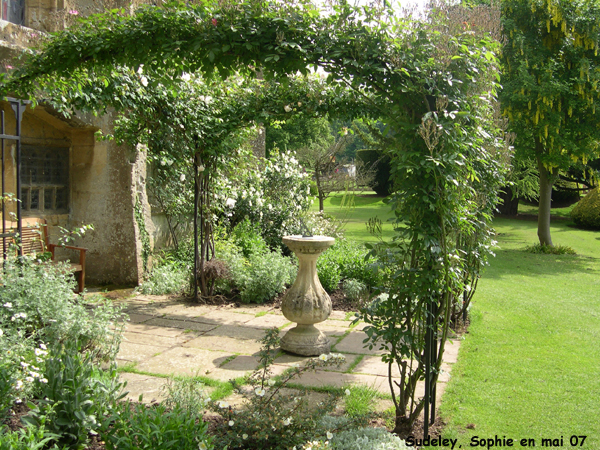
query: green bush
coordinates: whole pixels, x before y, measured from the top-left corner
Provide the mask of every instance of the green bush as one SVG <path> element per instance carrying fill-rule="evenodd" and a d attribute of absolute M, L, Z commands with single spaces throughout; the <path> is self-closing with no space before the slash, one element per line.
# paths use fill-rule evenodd
<path fill-rule="evenodd" d="M 358 281 L 371 288 L 379 285 L 382 280 L 375 263 L 376 259 L 367 256 L 368 251 L 360 244 L 350 241 L 344 239 L 340 239 L 329 249 L 320 256 L 317 262 L 317 266 L 319 277 L 324 288 L 329 291 L 336 289 L 340 279 L 353 279 Z M 337 273 L 340 273 L 336 283 L 336 270 L 333 266 L 337 266 Z"/>
<path fill-rule="evenodd" d="M 588 193 L 573 209 L 571 212 L 571 217 L 577 226 L 590 229 L 600 230 L 600 188 L 596 188 Z"/>
<path fill-rule="evenodd" d="M 241 223 L 237 224 L 233 230 L 232 235 L 233 243 L 240 249 L 245 258 L 255 255 L 266 253 L 268 249 L 265 241 L 260 232 L 260 227 L 255 223 L 251 223 L 249 219 L 244 219 Z"/>
<path fill-rule="evenodd" d="M 0 450 L 54 450 L 59 448 L 55 443 L 52 447 L 48 447 L 52 442 L 56 440 L 59 436 L 49 432 L 45 428 L 43 424 L 40 427 L 28 426 L 15 431 L 9 431 L 0 427 Z"/>
<path fill-rule="evenodd" d="M 118 400 L 125 395 L 120 393 L 124 385 L 119 382 L 116 366 L 107 371 L 100 370 L 94 363 L 91 355 L 81 355 L 76 343 L 71 343 L 46 361 L 44 376 L 36 378 L 39 397 L 37 404 L 29 403 L 31 410 L 22 420 L 26 425 L 38 427 L 45 426 L 50 432 L 59 436 L 58 443 L 73 448 L 77 448 L 86 442 L 90 433 L 98 430 L 103 416 L 111 413 L 116 406 Z"/>
<path fill-rule="evenodd" d="M 165 264 L 153 268 L 150 274 L 147 278 L 135 291 L 147 295 L 162 295 L 179 293 L 186 289 L 189 285 L 189 280 L 191 272 L 191 268 L 178 264 Z"/>
<path fill-rule="evenodd" d="M 103 301 L 97 303 L 93 308 L 92 314 L 83 302 L 83 297 L 72 294 L 75 284 L 73 276 L 64 265 L 46 264 L 37 264 L 33 258 L 25 257 L 20 260 L 10 259 L 4 263 L 4 270 L 0 272 L 0 329 L 5 336 L 10 335 L 17 340 L 32 336 L 34 341 L 59 345 L 66 342 L 78 341 L 83 351 L 92 352 L 97 359 L 109 359 L 115 356 L 119 348 L 122 326 L 112 326 L 118 323 L 122 324 L 124 316 L 118 307 Z M 0 350 L 5 346 L 0 338 Z M 34 348 L 30 348 L 30 353 L 34 353 Z"/>
<path fill-rule="evenodd" d="M 142 449 L 163 450 L 208 450 L 213 449 L 211 438 L 207 436 L 207 425 L 199 415 L 190 414 L 189 410 L 176 406 L 170 409 L 163 404 L 147 406 L 141 403 L 134 404 L 127 402 L 119 404 L 118 413 L 111 416 L 105 423 L 100 434 L 105 443 L 108 450 L 138 450 Z"/>
<path fill-rule="evenodd" d="M 319 257 L 317 261 L 317 269 L 319 280 L 321 284 L 326 291 L 330 293 L 338 288 L 341 279 L 340 268 L 338 264 L 334 261 L 327 259 L 323 258 L 324 254 Z"/>
<path fill-rule="evenodd" d="M 382 428 L 358 428 L 360 429 L 342 431 L 334 434 L 331 440 L 332 448 L 339 450 L 408 450 L 413 448 L 407 446 L 405 441 L 390 433 L 386 430 Z"/>
<path fill-rule="evenodd" d="M 234 284 L 240 291 L 240 296 L 243 303 L 263 303 L 273 298 L 282 292 L 286 286 L 293 283 L 297 270 L 288 257 L 283 256 L 277 251 L 261 254 L 251 255 L 248 259 L 231 261 L 229 266 L 231 273 L 230 275 Z"/>

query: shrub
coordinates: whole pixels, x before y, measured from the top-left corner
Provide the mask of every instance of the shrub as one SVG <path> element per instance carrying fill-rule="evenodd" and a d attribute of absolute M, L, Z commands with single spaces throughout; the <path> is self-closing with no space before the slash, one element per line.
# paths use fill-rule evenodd
<path fill-rule="evenodd" d="M 246 259 L 252 255 L 259 255 L 267 252 L 267 245 L 263 237 L 261 236 L 260 229 L 257 223 L 251 223 L 247 218 L 233 228 L 232 239 L 235 244 L 241 251 Z"/>
<path fill-rule="evenodd" d="M 35 379 L 40 397 L 37 404 L 29 404 L 31 410 L 22 420 L 26 425 L 40 427 L 44 425 L 49 431 L 59 436 L 58 443 L 75 448 L 86 442 L 90 432 L 95 432 L 100 426 L 99 420 L 114 409 L 117 401 L 125 395 L 121 393 L 123 384 L 119 382 L 115 365 L 105 372 L 96 367 L 90 354 L 84 355 L 80 354 L 76 342 L 64 347 L 46 361 L 44 375 Z"/>
<path fill-rule="evenodd" d="M 321 211 L 317 212 L 308 212 L 303 219 L 307 227 L 313 235 L 329 236 L 340 239 L 343 237 L 342 223 L 332 216 Z"/>
<path fill-rule="evenodd" d="M 567 254 L 572 255 L 576 255 L 576 251 L 568 246 L 560 246 L 562 245 L 555 246 L 541 245 L 543 244 L 538 244 L 540 243 L 525 247 L 525 251 L 536 254 L 549 254 L 562 255 Z"/>
<path fill-rule="evenodd" d="M 369 169 L 374 167 L 375 171 L 375 179 L 372 188 L 379 196 L 388 196 L 393 190 L 393 183 L 390 179 L 390 171 L 391 161 L 389 156 L 384 156 L 380 151 L 368 149 L 357 150 L 356 156 L 357 160 L 361 162 L 363 166 Z"/>
<path fill-rule="evenodd" d="M 147 406 L 141 403 L 134 404 L 129 402 L 120 403 L 118 413 L 111 416 L 102 427 L 101 436 L 105 442 L 107 450 L 137 450 L 141 449 L 164 450 L 209 450 L 213 448 L 211 438 L 207 436 L 207 425 L 198 415 L 190 414 L 190 411 L 178 406 L 169 409 L 163 404 Z"/>
<path fill-rule="evenodd" d="M 291 262 L 289 258 L 283 256 L 277 251 L 262 254 L 252 255 L 245 261 L 238 260 L 230 265 L 231 275 L 234 284 L 240 291 L 240 296 L 243 303 L 263 303 L 271 299 L 282 292 L 288 284 L 293 283 L 297 269 Z"/>
<path fill-rule="evenodd" d="M 165 264 L 154 268 L 146 279 L 135 291 L 147 295 L 164 295 L 168 294 L 179 293 L 186 289 L 189 285 L 190 269 L 179 264 Z"/>
<path fill-rule="evenodd" d="M 600 229 L 600 188 L 596 188 L 588 193 L 573 209 L 571 212 L 571 216 L 576 225 L 580 227 L 598 230 Z"/>
<path fill-rule="evenodd" d="M 332 448 L 338 450 L 408 450 L 413 447 L 408 447 L 404 441 L 382 428 L 358 428 L 360 429 L 342 431 L 334 434 L 331 440 Z"/>
<path fill-rule="evenodd" d="M 343 287 L 342 287 L 344 294 L 347 298 L 353 302 L 358 302 L 367 296 L 368 292 L 367 286 L 363 283 L 357 280 L 353 279 L 346 279 L 343 283 Z"/>
<path fill-rule="evenodd" d="M 208 400 L 208 396 L 204 389 L 204 385 L 200 382 L 196 380 L 188 378 L 182 379 L 170 379 L 163 385 L 162 389 L 165 394 L 165 398 L 164 403 L 167 408 L 172 409 L 177 407 L 186 410 L 190 414 L 201 417 Z"/>
<path fill-rule="evenodd" d="M 338 288 L 341 279 L 340 268 L 338 264 L 334 261 L 327 259 L 323 258 L 324 254 L 319 257 L 317 261 L 317 268 L 318 276 L 322 286 L 326 291 L 330 293 Z"/>
<path fill-rule="evenodd" d="M 332 394 L 322 403 L 311 407 L 304 397 L 304 393 L 286 394 L 282 389 L 295 378 L 308 371 L 312 371 L 324 366 L 339 365 L 344 359 L 342 355 L 322 355 L 318 358 L 310 359 L 302 368 L 294 367 L 282 375 L 281 379 L 277 382 L 271 378 L 270 367 L 279 344 L 279 330 L 275 328 L 267 331 L 264 337 L 261 341 L 263 345 L 259 354 L 260 368 L 251 375 L 248 380 L 249 387 L 233 385 L 246 400 L 245 404 L 238 408 L 223 401 L 209 402 L 209 408 L 223 417 L 225 424 L 215 430 L 215 444 L 217 448 L 239 449 L 288 450 L 311 439 L 326 435 L 327 431 L 322 424 L 321 418 L 335 409 L 338 394 Z"/>
<path fill-rule="evenodd" d="M 320 280 L 327 291 L 328 289 L 323 282 L 324 280 L 332 290 L 337 288 L 338 279 L 334 287 L 335 277 L 333 266 L 337 266 L 337 270 L 340 279 L 355 279 L 370 288 L 377 286 L 381 283 L 381 277 L 375 264 L 376 260 L 372 257 L 367 256 L 368 251 L 361 245 L 357 243 L 343 239 L 340 239 L 329 249 L 320 256 L 317 262 L 317 267 Z M 322 279 L 321 277 L 321 271 L 324 271 Z"/>
<path fill-rule="evenodd" d="M 46 264 L 37 264 L 35 259 L 26 256 L 19 260 L 11 258 L 5 262 L 4 269 L 0 274 L 0 306 L 0 329 L 4 335 L 13 336 L 17 339 L 32 337 L 31 342 L 49 342 L 59 345 L 65 342 L 79 342 L 82 351 L 91 352 L 97 359 L 110 359 L 117 354 L 121 337 L 121 327 L 113 324 L 121 322 L 124 316 L 119 309 L 104 301 L 97 302 L 91 314 L 82 301 L 84 297 L 73 294 L 75 283 L 72 275 L 64 265 Z"/>
<path fill-rule="evenodd" d="M 45 450 L 43 449 L 53 450 L 58 448 L 55 443 L 52 447 L 48 447 L 52 441 L 56 440 L 59 436 L 49 432 L 45 428 L 43 424 L 40 427 L 30 426 L 19 429 L 15 431 L 8 431 L 0 427 L 0 450 Z"/>

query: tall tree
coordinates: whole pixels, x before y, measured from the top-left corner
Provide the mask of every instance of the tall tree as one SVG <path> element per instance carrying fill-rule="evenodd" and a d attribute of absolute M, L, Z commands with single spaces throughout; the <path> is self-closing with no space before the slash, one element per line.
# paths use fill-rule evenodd
<path fill-rule="evenodd" d="M 567 170 L 574 161 L 580 160 L 584 163 L 598 155 L 598 144 L 600 137 L 600 121 L 596 113 L 596 102 L 600 95 L 598 83 L 600 79 L 600 58 L 598 51 L 600 32 L 600 2 L 593 0 L 505 0 L 502 4 L 502 13 L 505 38 L 503 53 L 503 90 L 501 98 L 504 114 L 508 116 L 513 130 L 518 134 L 514 145 L 518 154 L 535 158 L 539 171 L 539 201 L 538 234 L 540 244 L 552 246 L 550 227 L 550 215 L 552 186 L 559 177 L 561 170 Z"/>

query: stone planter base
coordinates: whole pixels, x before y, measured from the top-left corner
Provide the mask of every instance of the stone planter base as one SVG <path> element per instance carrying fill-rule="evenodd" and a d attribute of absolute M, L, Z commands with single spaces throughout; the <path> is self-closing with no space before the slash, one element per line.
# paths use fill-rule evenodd
<path fill-rule="evenodd" d="M 280 342 L 280 347 L 284 350 L 296 354 L 304 356 L 317 356 L 321 354 L 329 354 L 331 345 L 330 340 L 324 333 L 311 324 L 298 324 L 297 326 L 289 330 L 283 337 Z"/>

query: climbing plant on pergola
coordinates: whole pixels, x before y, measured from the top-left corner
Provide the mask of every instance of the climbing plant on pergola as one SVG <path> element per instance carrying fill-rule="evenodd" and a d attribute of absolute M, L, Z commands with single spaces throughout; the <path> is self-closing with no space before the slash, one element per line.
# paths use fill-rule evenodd
<path fill-rule="evenodd" d="M 383 359 L 390 364 L 389 383 L 396 409 L 396 432 L 406 437 L 420 413 L 424 411 L 428 426 L 429 403 L 439 371 L 452 312 L 466 305 L 464 293 L 473 290 L 491 241 L 489 224 L 503 173 L 494 156 L 503 149 L 494 117 L 496 44 L 467 30 L 449 26 L 440 15 L 420 23 L 394 18 L 391 11 L 337 5 L 327 16 L 308 3 L 294 6 L 248 0 L 238 3 L 209 2 L 189 7 L 174 2 L 163 7 L 144 7 L 131 16 L 116 11 L 91 18 L 53 37 L 4 80 L 4 91 L 31 94 L 50 84 L 56 89 L 64 88 L 81 101 L 126 108 L 134 108 L 136 100 L 115 81 L 115 66 L 136 73 L 142 65 L 161 85 L 174 90 L 182 74 L 200 72 L 207 81 L 217 73 L 224 80 L 233 73 L 261 71 L 267 80 L 280 80 L 295 74 L 308 74 L 310 67 L 320 67 L 328 73 L 331 93 L 353 92 L 361 101 L 346 103 L 344 114 L 360 116 L 364 110 L 385 123 L 397 193 L 391 199 L 396 216 L 394 242 L 371 247 L 385 264 L 385 295 L 372 302 L 362 313 L 370 345 L 386 349 Z M 197 170 L 217 147 L 212 135 L 199 136 L 195 162 Z M 311 113 L 320 114 L 329 100 L 313 96 Z M 415 397 L 417 381 L 426 378 L 426 399 Z M 270 108 L 261 109 L 261 121 L 269 118 Z M 237 115 L 222 119 L 243 122 Z M 91 87 L 84 81 L 92 77 L 95 81 Z M 392 377 L 394 365 L 400 376 Z"/>

